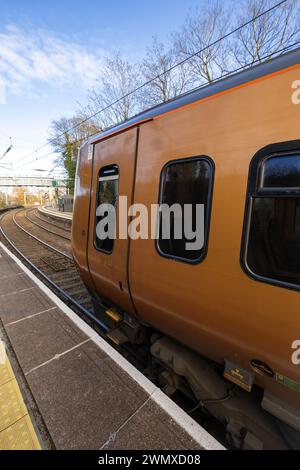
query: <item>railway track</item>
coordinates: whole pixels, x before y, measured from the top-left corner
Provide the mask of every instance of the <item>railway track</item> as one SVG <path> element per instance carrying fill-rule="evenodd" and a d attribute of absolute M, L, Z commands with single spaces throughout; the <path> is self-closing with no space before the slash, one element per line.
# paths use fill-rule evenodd
<path fill-rule="evenodd" d="M 44 244 L 45 246 L 52 247 L 56 252 L 60 252 L 63 256 L 67 257 L 72 260 L 70 237 L 66 240 L 66 236 L 58 231 L 42 225 L 32 219 L 32 209 L 20 209 L 12 214 L 13 222 L 15 230 L 17 226 L 17 228 L 33 238 L 35 238 L 40 244 Z M 9 212 L 3 217 L 9 220 Z"/>
<path fill-rule="evenodd" d="M 41 221 L 49 224 L 53 227 L 56 227 L 61 229 L 71 234 L 71 221 L 67 220 L 59 220 L 54 218 L 54 216 L 48 215 L 39 211 L 38 209 L 33 209 L 35 217 Z"/>
<path fill-rule="evenodd" d="M 65 236 L 45 225 L 34 223 L 33 216 L 33 209 L 19 209 L 3 213 L 1 217 L 0 222 L 0 232 L 2 237 L 2 241 L 11 249 L 36 273 L 57 293 L 78 311 L 94 321 L 97 320 L 93 313 L 93 308 L 90 296 L 81 280 L 74 263 L 71 254 L 70 239 L 66 240 Z"/>
<path fill-rule="evenodd" d="M 59 227 L 58 225 L 44 219 L 40 217 L 37 213 L 36 209 L 33 208 L 28 211 L 26 215 L 26 219 L 32 224 L 47 232 L 52 234 L 65 240 L 71 241 L 71 231 L 69 228 L 69 230 L 63 227 Z M 54 230 L 52 229 L 56 227 Z"/>

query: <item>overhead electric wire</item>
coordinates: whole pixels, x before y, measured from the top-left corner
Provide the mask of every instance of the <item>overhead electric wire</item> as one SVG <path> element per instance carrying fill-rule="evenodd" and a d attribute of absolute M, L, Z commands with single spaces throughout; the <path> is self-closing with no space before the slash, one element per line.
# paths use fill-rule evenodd
<path fill-rule="evenodd" d="M 8 134 L 4 133 L 2 132 L 4 131 L 0 131 L 0 134 L 3 136 L 8 138 L 9 140 L 10 138 L 10 136 Z"/>
<path fill-rule="evenodd" d="M 14 148 L 23 149 L 32 149 L 32 147 L 24 146 L 17 145 L 13 145 Z M 3 146 L 7 146 L 7 142 L 3 143 L 5 142 L 0 142 L 0 146 L 5 147 Z"/>
<path fill-rule="evenodd" d="M 260 18 L 287 3 L 290 0 L 282 0 L 276 4 L 239 26 L 197 51 L 170 67 L 166 70 L 145 82 L 108 105 L 92 114 L 73 126 L 67 129 L 56 137 L 51 139 L 41 146 L 21 158 L 23 160 L 34 154 L 37 154 L 38 152 L 52 143 L 58 138 L 63 136 L 67 132 L 74 130 L 95 117 L 132 95 L 136 93 L 142 89 L 173 70 L 178 67 L 186 63 L 206 50 L 212 47 L 256 21 Z M 40 160 L 56 153 L 58 153 L 54 151 L 41 157 L 37 157 L 29 162 Z M 253 61 L 250 65 L 252 65 L 258 61 Z M 292 45 L 283 49 L 294 47 Z M 81 141 L 80 140 L 73 142 L 73 144 Z M 276 51 L 273 55 L 276 53 L 280 53 L 280 51 Z M 92 134 L 86 138 L 96 135 Z M 227 73 L 230 74 L 235 72 L 235 71 Z M 298 41 L 295 45 L 300 43 Z M 245 66 L 241 68 L 246 68 L 246 64 Z M 242 69 L 240 68 L 236 70 Z"/>
<path fill-rule="evenodd" d="M 11 136 L 10 139 L 10 144 L 9 146 L 2 155 L 1 157 L 0 155 L 0 160 L 2 160 L 11 150 L 13 146 Z"/>

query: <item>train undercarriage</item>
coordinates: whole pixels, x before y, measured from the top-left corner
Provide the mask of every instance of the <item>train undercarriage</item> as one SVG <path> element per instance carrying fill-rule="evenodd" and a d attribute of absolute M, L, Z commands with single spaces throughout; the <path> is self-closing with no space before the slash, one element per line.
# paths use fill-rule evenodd
<path fill-rule="evenodd" d="M 281 419 L 280 406 L 274 405 L 272 397 L 264 396 L 264 392 L 259 387 L 255 386 L 250 394 L 223 377 L 223 369 L 220 365 L 206 359 L 184 346 L 146 326 L 140 324 L 136 319 L 125 314 L 121 314 L 94 298 L 94 307 L 97 314 L 109 327 L 107 337 L 118 346 L 128 343 L 137 347 L 139 351 L 143 350 L 144 362 L 143 373 L 158 385 L 171 398 L 179 394 L 185 397 L 190 405 L 186 411 L 193 417 L 198 414 L 203 422 L 213 420 L 222 430 L 221 439 L 227 448 L 249 450 L 277 450 L 300 449 L 300 428 L 285 421 Z"/>

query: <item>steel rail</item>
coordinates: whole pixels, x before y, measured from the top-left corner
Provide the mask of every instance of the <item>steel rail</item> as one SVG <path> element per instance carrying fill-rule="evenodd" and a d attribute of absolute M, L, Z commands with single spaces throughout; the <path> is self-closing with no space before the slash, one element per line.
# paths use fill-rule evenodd
<path fill-rule="evenodd" d="M 16 215 L 20 213 L 20 212 L 25 209 L 21 209 L 20 211 L 16 212 L 13 216 L 13 221 L 17 227 L 27 234 L 29 236 L 34 239 L 41 244 L 47 247 L 53 251 L 72 261 L 73 261 L 73 257 L 70 255 L 54 247 L 48 243 L 44 241 L 32 234 L 24 228 L 16 221 L 15 216 Z"/>
<path fill-rule="evenodd" d="M 57 232 L 47 228 L 40 224 L 32 220 L 28 215 L 29 210 L 28 209 L 25 216 L 27 220 L 31 223 L 44 230 L 44 231 L 59 237 L 64 239 L 70 241 L 70 238 L 64 235 L 57 233 Z M 45 221 L 45 223 L 51 224 L 50 223 Z"/>
<path fill-rule="evenodd" d="M 48 224 L 60 229 L 69 233 L 71 233 L 71 229 L 70 228 L 62 227 L 57 224 L 54 223 L 54 222 L 47 220 L 42 217 L 41 216 L 42 213 L 39 211 L 35 209 L 35 217 L 36 217 L 43 222 L 48 223 Z M 49 219 L 54 219 L 54 217 L 49 216 L 45 214 L 45 217 Z M 57 219 L 56 218 L 57 222 L 61 222 L 64 223 L 63 220 L 59 220 Z M 68 223 L 67 219 L 64 220 Z"/>

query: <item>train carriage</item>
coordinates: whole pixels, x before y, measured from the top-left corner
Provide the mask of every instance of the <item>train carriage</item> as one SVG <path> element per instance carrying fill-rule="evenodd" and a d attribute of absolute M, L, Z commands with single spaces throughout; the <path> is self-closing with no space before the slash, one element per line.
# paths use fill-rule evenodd
<path fill-rule="evenodd" d="M 167 371 L 168 380 L 184 376 L 197 399 L 216 417 L 225 424 L 229 440 L 238 448 L 285 448 L 286 441 L 299 443 L 300 425 L 300 367 L 297 354 L 300 341 L 300 106 L 297 91 L 300 81 L 300 49 L 204 87 L 150 110 L 92 138 L 81 148 L 78 159 L 72 233 L 73 256 L 85 283 L 94 298 L 95 312 L 110 338 L 116 342 L 141 342 L 148 328 L 157 332 L 151 348 L 152 357 Z M 204 240 L 198 250 L 188 250 L 179 240 L 117 238 L 103 241 L 97 240 L 96 227 L 98 222 L 97 207 L 103 202 L 111 201 L 120 212 L 118 196 L 126 196 L 129 204 L 142 204 L 151 212 L 151 204 L 204 204 Z M 110 194 L 103 194 L 108 186 Z"/>

